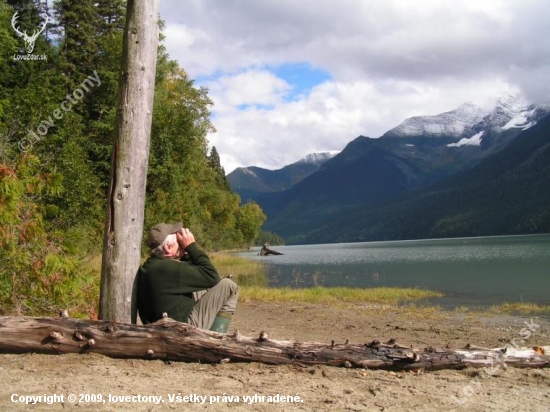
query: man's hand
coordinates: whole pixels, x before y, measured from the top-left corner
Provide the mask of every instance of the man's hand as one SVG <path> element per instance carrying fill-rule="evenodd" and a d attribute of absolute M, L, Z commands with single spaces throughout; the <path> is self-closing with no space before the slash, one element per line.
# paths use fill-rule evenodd
<path fill-rule="evenodd" d="M 182 228 L 181 230 L 176 233 L 176 236 L 179 244 L 182 249 L 183 250 L 184 250 L 191 244 L 195 242 L 195 240 L 194 236 L 188 228 Z"/>

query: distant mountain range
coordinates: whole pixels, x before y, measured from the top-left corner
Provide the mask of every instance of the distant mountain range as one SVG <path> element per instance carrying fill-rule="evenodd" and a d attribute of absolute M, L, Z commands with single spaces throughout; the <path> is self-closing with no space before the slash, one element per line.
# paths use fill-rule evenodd
<path fill-rule="evenodd" d="M 311 155 L 298 162 L 275 171 L 254 167 L 238 168 L 227 176 L 232 189 L 240 195 L 243 201 L 255 200 L 269 216 L 263 229 L 279 234 L 289 243 L 318 243 L 470 236 L 550 232 L 550 105 L 525 105 L 510 96 L 498 100 L 493 110 L 486 112 L 474 105 L 467 103 L 452 111 L 433 116 L 419 116 L 408 119 L 379 138 L 357 137 L 339 153 Z"/>
<path fill-rule="evenodd" d="M 311 154 L 297 162 L 274 171 L 253 166 L 237 168 L 227 176 L 232 189 L 246 199 L 246 193 L 249 192 L 253 194 L 258 193 L 271 192 L 275 192 L 287 189 L 299 182 L 319 169 L 320 166 L 339 152 L 326 152 Z"/>

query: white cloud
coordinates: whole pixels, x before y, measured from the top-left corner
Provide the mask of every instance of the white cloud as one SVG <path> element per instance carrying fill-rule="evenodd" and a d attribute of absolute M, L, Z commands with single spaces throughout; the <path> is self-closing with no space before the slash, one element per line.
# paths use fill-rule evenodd
<path fill-rule="evenodd" d="M 270 72 L 263 70 L 248 70 L 241 73 L 221 76 L 215 80 L 206 83 L 215 104 L 214 109 L 219 113 L 223 113 L 234 110 L 240 106 L 245 105 L 253 105 L 266 106 L 275 105 L 283 101 L 285 94 L 290 90 L 290 86 L 283 80 L 277 77 Z"/>
<path fill-rule="evenodd" d="M 409 117 L 426 114 L 430 115 L 454 109 L 469 98 L 468 90 L 481 90 L 484 97 L 473 102 L 482 106 L 487 104 L 486 96 L 492 104 L 505 88 L 506 84 L 498 80 L 480 83 L 456 83 L 449 81 L 438 84 L 427 84 L 390 81 L 376 84 L 364 82 L 349 83 L 327 82 L 313 89 L 308 96 L 293 102 L 281 102 L 272 110 L 252 108 L 220 115 L 216 119 L 217 133 L 210 135 L 209 140 L 218 150 L 227 173 L 236 167 L 253 165 L 272 169 L 276 169 L 296 161 L 310 153 L 333 150 L 341 150 L 359 134 L 377 138 Z"/>
<path fill-rule="evenodd" d="M 454 109 L 467 100 L 486 107 L 504 94 L 518 93 L 534 101 L 547 100 L 550 90 L 550 42 L 543 41 L 548 33 L 546 17 L 550 11 L 550 3 L 544 0 L 415 0 L 326 0 L 242 0 L 229 2 L 224 0 L 163 0 L 161 15 L 168 27 L 165 32 L 167 50 L 193 78 L 203 79 L 214 102 L 216 132 L 208 138 L 216 146 L 227 173 L 239 166 L 255 165 L 273 169 L 281 167 L 315 151 L 340 150 L 358 135 L 378 137 L 408 117 L 415 115 L 431 115 Z M 288 102 L 293 85 L 268 70 L 270 66 L 305 63 L 328 72 L 332 78 Z"/>

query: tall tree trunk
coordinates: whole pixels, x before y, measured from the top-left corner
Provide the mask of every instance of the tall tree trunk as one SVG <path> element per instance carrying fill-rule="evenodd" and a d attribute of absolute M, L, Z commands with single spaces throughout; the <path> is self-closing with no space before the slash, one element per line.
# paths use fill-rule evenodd
<path fill-rule="evenodd" d="M 146 181 L 149 153 L 159 30 L 158 24 L 160 0 L 127 0 L 127 17 L 124 39 L 123 57 L 117 108 L 117 121 L 112 159 L 111 177 L 106 217 L 101 280 L 101 292 L 99 314 L 100 319 L 124 322 L 131 322 L 131 301 L 133 280 L 140 262 L 143 225 Z"/>

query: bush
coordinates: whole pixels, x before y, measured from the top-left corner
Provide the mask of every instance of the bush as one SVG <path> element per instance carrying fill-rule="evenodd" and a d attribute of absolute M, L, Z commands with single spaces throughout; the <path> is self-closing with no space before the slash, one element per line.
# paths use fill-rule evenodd
<path fill-rule="evenodd" d="M 38 159 L 28 155 L 23 157 L 15 170 L 0 164 L 0 219 L 3 223 L 0 229 L 0 315 L 52 315 L 63 309 L 69 309 L 71 316 L 93 316 L 99 294 L 98 278 L 94 277 L 78 257 L 68 254 L 62 244 L 62 232 L 50 233 L 46 232 L 43 219 L 44 209 L 38 202 L 41 196 L 55 189 L 51 186 L 47 176 L 37 172 Z"/>

